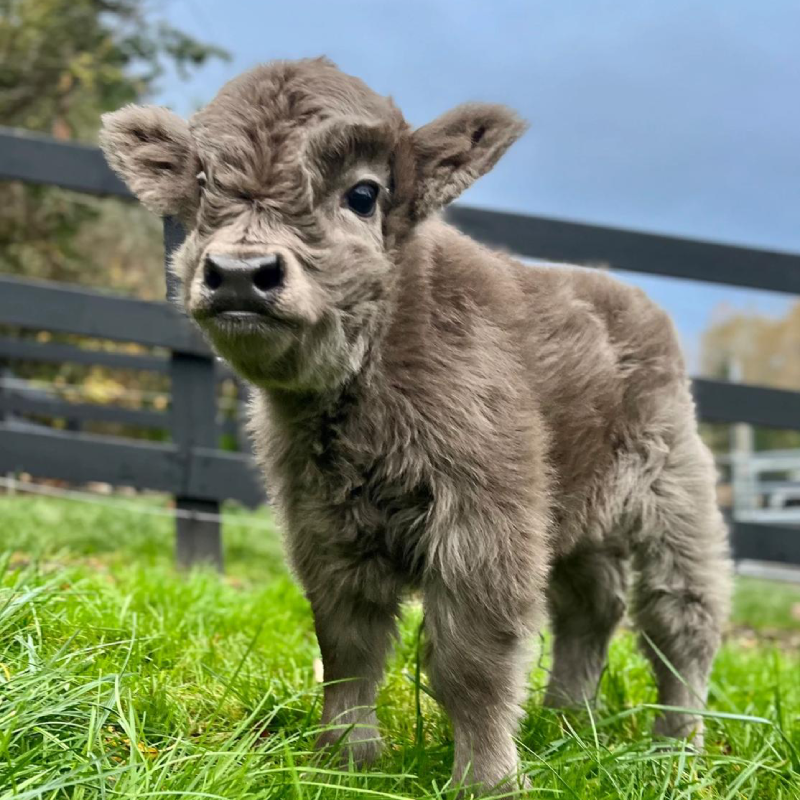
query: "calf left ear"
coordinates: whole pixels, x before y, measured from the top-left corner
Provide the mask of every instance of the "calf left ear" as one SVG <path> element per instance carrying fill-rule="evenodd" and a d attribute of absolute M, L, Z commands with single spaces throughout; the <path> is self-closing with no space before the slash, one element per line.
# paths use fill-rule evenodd
<path fill-rule="evenodd" d="M 528 125 L 513 111 L 502 105 L 470 103 L 459 106 L 413 132 L 412 141 L 417 167 L 414 213 L 418 220 L 443 207 L 456 198 L 476 180 L 491 169 L 508 148 L 522 135 Z"/>
<path fill-rule="evenodd" d="M 99 141 L 109 164 L 147 208 L 161 216 L 176 216 L 185 221 L 190 221 L 200 200 L 197 179 L 199 164 L 187 121 L 163 107 L 129 105 L 116 112 L 103 115 Z"/>

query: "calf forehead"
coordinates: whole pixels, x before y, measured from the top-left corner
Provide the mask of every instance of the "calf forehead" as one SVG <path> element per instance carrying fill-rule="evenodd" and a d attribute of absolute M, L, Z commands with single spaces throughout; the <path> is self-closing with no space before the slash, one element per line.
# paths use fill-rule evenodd
<path fill-rule="evenodd" d="M 254 68 L 226 84 L 212 102 L 192 117 L 190 127 L 203 168 L 213 177 L 213 192 L 219 209 L 230 209 L 231 202 L 258 200 L 272 205 L 288 215 L 308 214 L 311 208 L 309 192 L 299 169 L 304 151 L 303 140 L 309 130 L 336 119 L 389 121 L 391 126 L 403 126 L 402 117 L 390 99 L 378 95 L 357 78 L 344 74 L 325 58 L 290 62 L 274 62 Z"/>
<path fill-rule="evenodd" d="M 354 117 L 379 120 L 398 118 L 398 112 L 390 100 L 375 93 L 359 79 L 341 72 L 325 58 L 290 62 L 275 62 L 257 67 L 237 77 L 223 87 L 213 101 L 192 118 L 191 129 L 201 153 L 223 153 L 231 147 L 260 149 L 269 146 L 271 150 L 295 148 L 303 130 L 330 119 Z"/>

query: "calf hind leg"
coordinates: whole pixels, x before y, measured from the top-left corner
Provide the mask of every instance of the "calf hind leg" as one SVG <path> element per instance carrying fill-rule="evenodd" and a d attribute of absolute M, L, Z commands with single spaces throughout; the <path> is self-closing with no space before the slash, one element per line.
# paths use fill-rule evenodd
<path fill-rule="evenodd" d="M 552 671 L 544 702 L 546 706 L 555 707 L 581 704 L 594 698 L 599 680 L 607 658 L 608 643 L 625 610 L 627 587 L 627 563 L 623 555 L 610 549 L 591 548 L 582 550 L 559 560 L 553 567 L 548 594 L 552 630 L 554 635 Z"/>
<path fill-rule="evenodd" d="M 690 710 L 665 710 L 656 722 L 655 734 L 678 738 L 690 737 L 697 748 L 703 745 L 703 719 L 691 710 L 702 708 L 706 701 L 709 675 L 728 610 L 731 587 L 731 567 L 726 529 L 715 500 L 713 463 L 698 438 L 672 454 L 666 467 L 655 483 L 643 519 L 644 524 L 634 554 L 634 565 L 637 575 L 634 588 L 635 618 L 641 634 L 641 645 L 653 668 L 658 688 L 658 701 L 660 705 Z"/>

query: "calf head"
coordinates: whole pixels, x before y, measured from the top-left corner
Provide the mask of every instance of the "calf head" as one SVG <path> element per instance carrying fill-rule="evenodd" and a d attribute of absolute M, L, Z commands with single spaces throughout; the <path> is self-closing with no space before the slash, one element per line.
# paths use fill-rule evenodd
<path fill-rule="evenodd" d="M 211 103 L 186 121 L 164 108 L 128 106 L 104 117 L 100 140 L 107 159 L 145 206 L 158 214 L 178 217 L 188 233 L 171 266 L 181 280 L 183 304 L 224 358 L 253 383 L 268 388 L 311 391 L 334 387 L 359 370 L 390 309 L 393 292 L 415 287 L 398 287 L 396 266 L 403 247 L 416 226 L 452 200 L 491 167 L 525 128 L 516 115 L 500 105 L 463 104 L 424 127 L 412 130 L 391 100 L 380 96 L 324 59 L 262 65 L 229 82 Z"/>

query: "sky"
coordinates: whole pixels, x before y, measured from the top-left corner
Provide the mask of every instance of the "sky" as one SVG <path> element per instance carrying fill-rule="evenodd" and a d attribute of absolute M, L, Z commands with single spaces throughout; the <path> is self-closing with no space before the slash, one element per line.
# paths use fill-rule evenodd
<path fill-rule="evenodd" d="M 249 67 L 271 59 L 328 55 L 343 69 L 362 78 L 378 92 L 392 95 L 412 125 L 425 123 L 457 104 L 471 99 L 506 103 L 519 111 L 532 127 L 491 172 L 461 197 L 464 202 L 477 206 L 800 253 L 800 2 L 796 0 L 480 0 L 277 0 L 166 0 L 152 12 L 198 38 L 227 48 L 232 60 L 207 64 L 187 82 L 168 72 L 153 100 L 187 115 L 213 97 L 223 83 Z M 619 276 L 643 287 L 674 316 L 692 368 L 697 371 L 700 333 L 716 318 L 737 311 L 782 315 L 794 297 L 627 273 Z"/>

